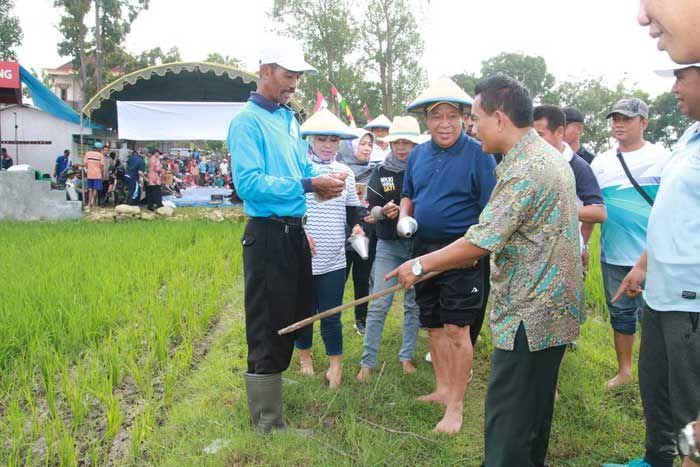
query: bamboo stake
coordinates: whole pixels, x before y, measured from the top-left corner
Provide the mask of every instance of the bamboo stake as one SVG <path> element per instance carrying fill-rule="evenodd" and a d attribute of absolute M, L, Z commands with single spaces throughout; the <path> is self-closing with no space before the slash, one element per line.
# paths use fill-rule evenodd
<path fill-rule="evenodd" d="M 319 320 L 333 315 L 367 302 L 395 292 L 403 287 L 399 284 L 396 285 L 383 290 L 338 306 L 322 312 L 310 317 L 290 325 L 278 331 L 278 335 L 284 335 L 290 333 L 307 326 Z M 418 279 L 417 283 L 433 277 L 441 272 L 432 272 L 426 274 Z"/>

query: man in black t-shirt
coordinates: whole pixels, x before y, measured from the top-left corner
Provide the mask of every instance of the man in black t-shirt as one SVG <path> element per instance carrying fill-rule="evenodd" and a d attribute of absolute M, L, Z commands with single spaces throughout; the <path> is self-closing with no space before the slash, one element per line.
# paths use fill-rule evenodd
<path fill-rule="evenodd" d="M 590 165 L 593 160 L 595 155 L 582 146 L 580 142 L 580 138 L 584 131 L 584 116 L 580 110 L 574 107 L 567 107 L 563 109 L 565 117 L 565 123 L 563 140 L 570 146 L 573 151 Z"/>

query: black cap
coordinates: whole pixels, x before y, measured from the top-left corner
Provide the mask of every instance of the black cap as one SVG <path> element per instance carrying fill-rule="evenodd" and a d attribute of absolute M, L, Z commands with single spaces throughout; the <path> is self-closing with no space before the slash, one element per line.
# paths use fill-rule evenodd
<path fill-rule="evenodd" d="M 583 123 L 584 121 L 584 116 L 582 112 L 578 109 L 574 107 L 567 107 L 563 109 L 566 119 L 566 123 L 578 122 Z"/>

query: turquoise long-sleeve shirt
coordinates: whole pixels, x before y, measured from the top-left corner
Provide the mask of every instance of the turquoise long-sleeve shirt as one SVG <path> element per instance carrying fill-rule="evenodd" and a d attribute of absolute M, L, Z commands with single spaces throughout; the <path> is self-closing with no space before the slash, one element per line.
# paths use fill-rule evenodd
<path fill-rule="evenodd" d="M 275 104 L 255 92 L 242 110 L 233 118 L 229 128 L 228 145 L 231 156 L 232 173 L 237 194 L 243 200 L 245 213 L 252 217 L 285 216 L 302 217 L 306 211 L 305 191 L 310 191 L 310 178 L 316 175 L 307 154 L 307 145 L 302 139 L 299 125 L 290 109 Z"/>

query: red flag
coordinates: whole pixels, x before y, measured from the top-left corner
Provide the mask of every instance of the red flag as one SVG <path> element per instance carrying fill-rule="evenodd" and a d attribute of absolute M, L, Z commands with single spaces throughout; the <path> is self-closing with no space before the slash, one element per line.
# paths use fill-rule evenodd
<path fill-rule="evenodd" d="M 317 96 L 316 103 L 314 109 L 314 113 L 323 108 L 327 108 L 328 106 L 324 96 L 323 95 L 320 91 L 317 91 Z"/>
<path fill-rule="evenodd" d="M 336 98 L 338 93 L 338 92 L 335 86 L 334 85 L 331 87 L 331 91 L 332 97 Z"/>

